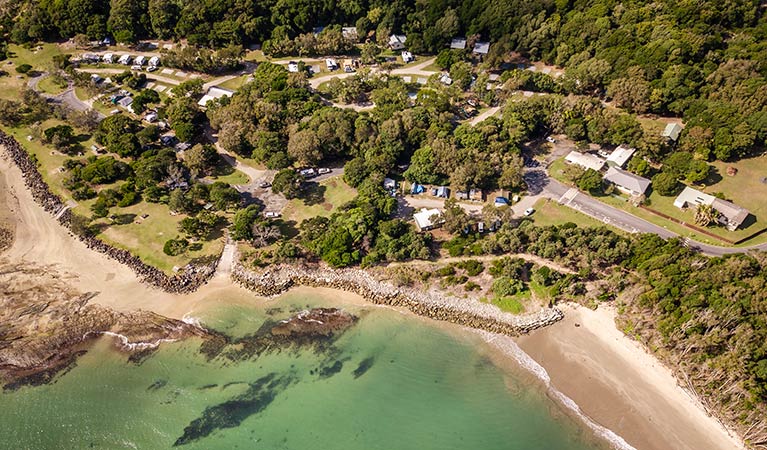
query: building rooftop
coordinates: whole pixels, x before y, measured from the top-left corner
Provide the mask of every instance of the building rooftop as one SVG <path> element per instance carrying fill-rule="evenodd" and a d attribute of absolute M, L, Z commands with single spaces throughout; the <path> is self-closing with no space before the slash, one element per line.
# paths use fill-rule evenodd
<path fill-rule="evenodd" d="M 626 189 L 633 193 L 644 194 L 647 189 L 650 185 L 651 181 L 627 171 L 625 171 L 616 167 L 610 167 L 604 177 L 604 180 Z"/>
<path fill-rule="evenodd" d="M 623 145 L 619 145 L 607 158 L 606 161 L 608 165 L 614 165 L 622 169 L 634 153 L 637 149 L 625 147 Z"/>
<path fill-rule="evenodd" d="M 473 52 L 479 54 L 487 54 L 489 51 L 490 43 L 488 42 L 476 42 L 473 49 Z"/>
<path fill-rule="evenodd" d="M 432 222 L 432 218 L 436 215 L 441 215 L 441 211 L 435 208 L 429 209 L 424 208 L 418 212 L 413 215 L 416 225 L 419 230 L 428 230 L 441 223 L 442 222 Z"/>
<path fill-rule="evenodd" d="M 670 123 L 666 125 L 666 126 L 662 134 L 662 136 L 675 141 L 677 140 L 682 130 L 682 128 L 679 124 L 675 123 Z"/>
<path fill-rule="evenodd" d="M 355 27 L 342 27 L 342 34 L 344 38 L 351 40 L 358 40 L 358 35 L 357 28 Z"/>
<path fill-rule="evenodd" d="M 198 106 L 205 106 L 210 100 L 217 99 L 223 97 L 228 97 L 234 94 L 234 91 L 224 88 L 218 86 L 214 86 L 209 88 L 207 92 L 198 102 Z"/>
<path fill-rule="evenodd" d="M 466 47 L 466 42 L 467 44 L 466 38 L 462 37 L 456 37 L 451 40 L 450 47 L 452 49 L 465 49 Z"/>
<path fill-rule="evenodd" d="M 712 195 L 699 191 L 690 187 L 685 187 L 684 189 L 674 201 L 674 206 L 681 208 L 689 206 L 693 207 L 697 205 L 709 205 L 721 214 L 724 220 L 720 220 L 729 230 L 734 231 L 743 223 L 750 213 L 749 211 L 731 202 L 717 198 Z"/>
<path fill-rule="evenodd" d="M 565 158 L 566 162 L 578 165 L 586 169 L 592 169 L 596 171 L 601 170 L 605 163 L 604 160 L 594 155 L 586 153 L 586 154 L 575 151 L 571 151 Z"/>

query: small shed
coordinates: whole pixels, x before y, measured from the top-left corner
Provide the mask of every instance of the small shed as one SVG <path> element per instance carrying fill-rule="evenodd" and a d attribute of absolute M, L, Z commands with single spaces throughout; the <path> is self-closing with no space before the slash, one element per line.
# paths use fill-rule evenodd
<path fill-rule="evenodd" d="M 473 53 L 475 54 L 482 55 L 486 55 L 489 51 L 490 43 L 488 42 L 476 42 L 473 49 Z"/>
<path fill-rule="evenodd" d="M 467 42 L 465 37 L 455 37 L 451 39 L 450 47 L 451 49 L 462 50 L 466 48 L 466 46 Z"/>
<path fill-rule="evenodd" d="M 419 231 L 427 231 L 441 226 L 444 221 L 441 217 L 441 211 L 435 208 L 431 209 L 423 208 L 413 216 L 416 226 Z"/>
<path fill-rule="evenodd" d="M 672 141 L 676 142 L 682 130 L 682 128 L 679 124 L 675 123 L 669 123 L 667 125 L 662 133 L 663 137 Z"/>

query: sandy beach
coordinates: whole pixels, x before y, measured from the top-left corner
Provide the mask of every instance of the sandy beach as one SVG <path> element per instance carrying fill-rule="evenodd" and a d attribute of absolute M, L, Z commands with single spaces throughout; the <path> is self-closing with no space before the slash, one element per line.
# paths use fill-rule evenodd
<path fill-rule="evenodd" d="M 740 444 L 728 435 L 716 420 L 706 415 L 698 403 L 677 386 L 671 372 L 637 344 L 626 337 L 614 326 L 612 312 L 605 308 L 595 312 L 582 308 L 567 308 L 562 322 L 518 339 L 519 346 L 547 370 L 551 385 L 575 401 L 586 415 L 621 436 L 632 446 L 640 450 L 697 449 L 713 450 L 741 448 Z M 93 301 L 121 311 L 146 309 L 168 317 L 180 319 L 219 302 L 247 302 L 258 297 L 234 284 L 228 277 L 218 275 L 195 293 L 183 295 L 167 293 L 140 283 L 129 268 L 101 254 L 90 250 L 81 242 L 75 239 L 48 214 L 35 204 L 30 193 L 25 189 L 20 171 L 7 160 L 0 158 L 0 174 L 7 186 L 7 208 L 16 220 L 16 238 L 12 248 L 3 256 L 13 260 L 55 264 L 74 287 L 84 292 L 99 291 Z M 364 300 L 354 294 L 323 289 L 299 288 L 306 291 L 334 297 L 341 303 L 363 304 Z"/>
<path fill-rule="evenodd" d="M 728 450 L 744 448 L 738 440 L 730 435 L 718 421 L 706 414 L 701 404 L 678 385 L 671 371 L 650 354 L 638 343 L 625 336 L 614 325 L 614 311 L 609 307 L 601 307 L 595 311 L 579 306 L 564 307 L 565 319 L 557 324 L 534 332 L 517 340 L 520 347 L 547 371 L 553 387 L 575 401 L 585 415 L 619 435 L 630 445 L 639 450 Z"/>

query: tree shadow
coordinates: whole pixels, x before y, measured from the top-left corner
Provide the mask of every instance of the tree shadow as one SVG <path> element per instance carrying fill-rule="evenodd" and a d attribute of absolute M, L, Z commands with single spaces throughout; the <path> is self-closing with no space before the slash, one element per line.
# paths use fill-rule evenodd
<path fill-rule="evenodd" d="M 236 170 L 231 165 L 226 162 L 226 159 L 224 159 L 224 155 L 218 159 L 218 164 L 214 167 L 213 174 L 215 176 L 222 176 L 231 175 Z"/>
<path fill-rule="evenodd" d="M 135 218 L 136 218 L 136 214 L 128 213 L 123 214 L 115 214 L 109 217 L 112 219 L 112 223 L 116 225 L 126 225 L 134 222 Z"/>
<path fill-rule="evenodd" d="M 76 142 L 81 143 L 88 141 L 91 137 L 91 136 L 92 135 L 83 133 L 75 136 L 74 139 Z"/>
<path fill-rule="evenodd" d="M 286 220 L 278 219 L 273 222 L 279 229 L 283 237 L 290 239 L 294 238 L 299 235 L 298 223 L 294 220 Z"/>
<path fill-rule="evenodd" d="M 305 205 L 310 206 L 320 204 L 325 201 L 325 193 L 327 189 L 326 186 L 315 183 L 306 183 L 303 189 L 302 199 Z"/>
<path fill-rule="evenodd" d="M 710 166 L 709 173 L 707 177 L 703 182 L 706 186 L 711 186 L 716 184 L 722 181 L 723 177 L 718 168 L 714 166 Z"/>

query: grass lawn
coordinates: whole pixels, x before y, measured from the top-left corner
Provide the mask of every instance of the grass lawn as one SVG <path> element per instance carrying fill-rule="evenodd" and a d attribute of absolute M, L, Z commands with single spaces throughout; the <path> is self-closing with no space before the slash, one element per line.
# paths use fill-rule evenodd
<path fill-rule="evenodd" d="M 561 205 L 556 201 L 549 199 L 539 199 L 534 206 L 535 212 L 531 217 L 535 224 L 539 226 L 561 225 L 570 222 L 582 227 L 601 227 L 606 225 L 604 223 L 584 214 L 566 206 Z"/>
<path fill-rule="evenodd" d="M 13 66 L 0 65 L 0 70 L 8 71 L 8 75 L 0 77 L 0 98 L 7 100 L 19 100 L 21 91 L 27 82 L 28 78 L 26 75 L 19 75 L 13 70 Z"/>
<path fill-rule="evenodd" d="M 30 64 L 36 71 L 47 71 L 47 64 L 51 61 L 54 56 L 62 53 L 58 44 L 47 43 L 40 46 L 33 46 L 28 49 L 22 46 L 13 44 L 8 46 L 9 60 L 13 62 L 15 67 L 22 64 Z M 15 70 L 12 72 L 15 74 Z"/>
<path fill-rule="evenodd" d="M 294 220 L 297 224 L 306 219 L 317 216 L 330 216 L 335 209 L 344 204 L 352 200 L 356 195 L 356 190 L 350 187 L 338 177 L 334 177 L 323 181 L 318 184 L 314 184 L 316 192 L 310 197 L 315 197 L 307 205 L 307 201 L 303 199 L 294 199 L 289 202 L 283 211 L 284 220 Z"/>
<path fill-rule="evenodd" d="M 489 302 L 505 311 L 514 314 L 522 314 L 525 310 L 525 306 L 522 304 L 532 299 L 532 293 L 530 290 L 526 290 L 513 296 L 501 297 L 494 298 Z"/>
<path fill-rule="evenodd" d="M 716 181 L 704 190 L 708 193 L 723 192 L 727 200 L 749 210 L 756 219 L 755 225 L 757 229 L 767 226 L 767 182 L 762 181 L 767 175 L 767 155 L 753 158 L 744 159 L 735 163 L 716 162 L 712 163 L 716 170 L 711 181 Z M 727 167 L 735 167 L 738 173 L 734 176 L 727 175 Z"/>
<path fill-rule="evenodd" d="M 218 254 L 223 247 L 223 239 L 219 238 L 204 242 L 201 249 L 173 257 L 163 253 L 163 247 L 166 241 L 181 235 L 178 229 L 178 224 L 186 215 L 171 216 L 166 205 L 146 202 L 142 202 L 125 208 L 114 207 L 109 212 L 119 217 L 117 221 L 125 224 L 111 224 L 101 231 L 98 237 L 115 246 L 129 250 L 146 263 L 154 266 L 170 274 L 174 266 L 181 267 L 187 264 L 191 259 Z M 105 225 L 111 223 L 111 219 L 101 219 L 95 223 Z M 139 217 L 144 214 L 150 215 L 145 219 Z"/>
<path fill-rule="evenodd" d="M 226 81 L 217 86 L 234 91 L 236 91 L 245 84 L 250 75 L 242 75 L 244 76 L 237 77 Z"/>
<path fill-rule="evenodd" d="M 51 147 L 45 145 L 37 138 L 28 141 L 27 136 L 34 136 L 33 131 L 28 127 L 13 128 L 3 127 L 5 131 L 14 136 L 17 141 L 26 148 L 27 151 L 36 157 L 40 165 L 39 169 L 44 179 L 51 187 L 54 193 L 61 195 L 66 198 L 69 198 L 68 192 L 63 189 L 62 183 L 67 174 L 58 171 L 64 161 L 70 157 L 55 150 Z M 40 128 L 41 131 L 49 127 L 59 125 L 65 122 L 52 119 L 44 122 Z"/>
<path fill-rule="evenodd" d="M 559 158 L 551 163 L 548 169 L 549 175 L 553 178 L 568 185 L 572 186 L 574 184 L 570 180 L 565 174 L 566 169 L 570 166 L 565 162 L 564 158 Z"/>
<path fill-rule="evenodd" d="M 38 84 L 38 88 L 43 92 L 50 94 L 55 95 L 59 94 L 64 91 L 65 87 L 63 87 L 55 83 L 51 77 L 47 76 L 41 80 Z"/>
<path fill-rule="evenodd" d="M 225 173 L 215 174 L 209 177 L 211 179 L 214 181 L 218 181 L 227 183 L 233 185 L 242 185 L 250 183 L 250 178 L 244 173 L 238 170 L 234 170 L 229 173 Z"/>

